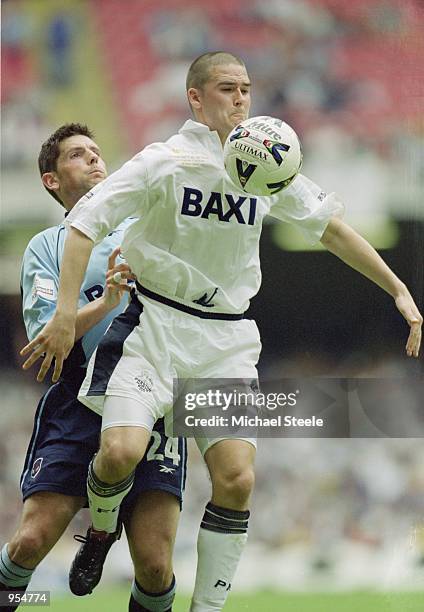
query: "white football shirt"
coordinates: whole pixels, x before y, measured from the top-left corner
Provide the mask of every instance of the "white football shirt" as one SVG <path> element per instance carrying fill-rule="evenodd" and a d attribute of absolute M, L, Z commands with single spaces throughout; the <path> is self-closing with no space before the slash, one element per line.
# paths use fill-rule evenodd
<path fill-rule="evenodd" d="M 288 188 L 271 197 L 252 196 L 244 192 L 231 181 L 224 168 L 222 146 L 217 132 L 189 119 L 177 133 L 164 143 L 154 143 L 144 149 L 81 199 L 68 216 L 68 221 L 96 243 L 129 216 L 139 218 L 126 230 L 121 247 L 123 255 L 143 286 L 150 290 L 184 305 L 211 313 L 243 313 L 249 307 L 249 301 L 258 291 L 261 281 L 259 242 L 263 220 L 267 214 L 297 226 L 311 243 L 318 242 L 330 218 L 342 214 L 343 206 L 334 193 L 328 195 L 306 177 L 299 175 Z"/>

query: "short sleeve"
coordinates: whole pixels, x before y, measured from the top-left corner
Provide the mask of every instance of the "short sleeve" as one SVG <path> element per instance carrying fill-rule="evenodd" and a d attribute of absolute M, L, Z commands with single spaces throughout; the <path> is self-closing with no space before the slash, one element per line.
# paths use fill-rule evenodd
<path fill-rule="evenodd" d="M 79 200 L 67 217 L 66 224 L 76 228 L 91 239 L 94 243 L 99 243 L 108 233 L 114 229 L 126 218 L 142 216 L 147 210 L 149 201 L 146 156 L 142 151 L 102 182 L 97 185 Z"/>
<path fill-rule="evenodd" d="M 33 340 L 53 315 L 56 307 L 59 278 L 59 268 L 54 254 L 49 247 L 49 242 L 45 234 L 41 233 L 33 238 L 26 249 L 24 254 L 21 271 L 21 286 L 24 322 L 29 340 Z"/>
<path fill-rule="evenodd" d="M 274 217 L 297 227 L 309 243 L 314 244 L 320 240 L 331 217 L 342 217 L 344 213 L 344 206 L 335 193 L 326 194 L 318 185 L 300 173 L 289 187 L 274 196 L 269 214 Z"/>

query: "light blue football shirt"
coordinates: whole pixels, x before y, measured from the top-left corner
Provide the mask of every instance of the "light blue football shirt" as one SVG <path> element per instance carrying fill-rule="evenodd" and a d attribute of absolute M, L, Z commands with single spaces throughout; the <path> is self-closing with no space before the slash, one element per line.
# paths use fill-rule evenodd
<path fill-rule="evenodd" d="M 29 243 L 24 253 L 21 272 L 21 286 L 24 322 L 29 340 L 33 339 L 53 316 L 55 310 L 59 283 L 60 267 L 67 230 L 64 224 L 49 228 L 34 236 Z M 92 252 L 85 277 L 81 287 L 78 309 L 102 295 L 108 263 L 108 258 L 114 249 L 121 244 L 125 230 L 135 219 L 127 219 L 95 246 Z M 113 319 L 125 309 L 128 303 L 128 294 L 125 294 L 117 307 L 106 315 L 104 319 L 90 329 L 81 340 L 81 345 L 85 356 L 84 367 Z M 122 261 L 118 255 L 117 263 Z"/>

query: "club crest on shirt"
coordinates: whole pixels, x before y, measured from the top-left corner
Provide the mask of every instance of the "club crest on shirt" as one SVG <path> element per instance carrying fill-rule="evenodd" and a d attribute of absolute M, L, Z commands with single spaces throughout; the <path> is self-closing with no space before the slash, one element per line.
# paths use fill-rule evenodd
<path fill-rule="evenodd" d="M 136 383 L 139 390 L 139 391 L 144 392 L 151 392 L 153 388 L 153 380 L 150 375 L 151 374 L 147 371 L 141 371 L 140 376 L 136 376 L 134 379 Z"/>
<path fill-rule="evenodd" d="M 40 457 L 34 461 L 31 472 L 31 478 L 34 479 L 36 478 L 40 471 L 42 466 L 43 461 L 43 457 Z"/>

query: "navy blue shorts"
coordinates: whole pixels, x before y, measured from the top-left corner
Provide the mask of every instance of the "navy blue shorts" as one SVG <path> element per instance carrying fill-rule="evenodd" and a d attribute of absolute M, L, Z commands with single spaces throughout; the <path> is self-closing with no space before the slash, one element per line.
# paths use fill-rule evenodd
<path fill-rule="evenodd" d="M 83 376 L 76 376 L 71 382 L 60 381 L 49 388 L 40 401 L 34 419 L 34 426 L 25 461 L 20 483 L 24 501 L 35 492 L 48 491 L 75 496 L 86 496 L 86 484 L 88 465 L 99 447 L 101 424 L 101 417 L 80 403 L 76 397 Z M 127 515 L 141 491 L 149 490 L 163 490 L 175 495 L 181 502 L 185 484 L 187 451 L 186 441 L 181 438 L 169 438 L 165 436 L 163 419 L 156 422 L 146 454 L 136 469 L 135 481 L 132 489 L 125 499 L 122 508 Z"/>

